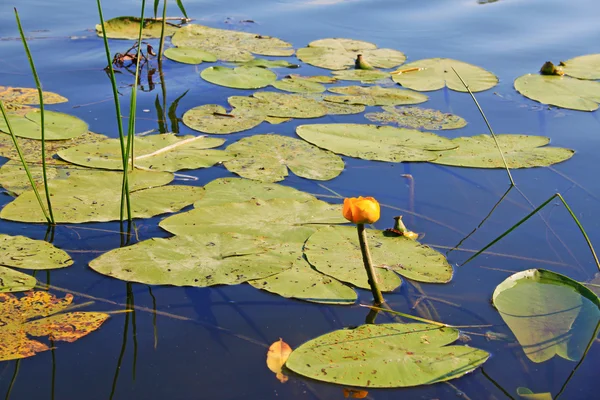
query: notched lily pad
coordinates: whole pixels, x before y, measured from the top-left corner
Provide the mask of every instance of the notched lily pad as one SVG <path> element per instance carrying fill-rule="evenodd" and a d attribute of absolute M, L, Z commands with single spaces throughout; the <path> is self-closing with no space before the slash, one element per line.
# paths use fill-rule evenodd
<path fill-rule="evenodd" d="M 256 67 L 237 67 L 233 69 L 221 66 L 205 68 L 200 75 L 203 79 L 211 83 L 222 86 L 240 89 L 255 89 L 265 87 L 275 81 L 277 77 L 275 73 L 264 68 Z"/>
<path fill-rule="evenodd" d="M 246 178 L 267 182 L 275 182 L 283 180 L 288 174 L 288 168 L 296 175 L 307 179 L 324 180 L 331 180 L 340 174 L 344 168 L 344 162 L 339 156 L 300 140 L 284 136 L 272 134 L 264 134 L 244 138 L 229 146 L 226 150 L 234 157 L 223 164 L 230 171 Z"/>
<path fill-rule="evenodd" d="M 550 141 L 548 137 L 511 134 L 497 134 L 496 137 L 506 160 L 509 169 L 549 166 L 567 160 L 573 156 L 574 151 L 570 149 L 546 146 Z M 476 168 L 505 168 L 502 158 L 493 138 L 489 135 L 481 135 L 472 137 L 459 137 L 452 140 L 456 149 L 438 152 L 438 158 L 432 162 L 438 164 Z"/>
<path fill-rule="evenodd" d="M 530 74 L 526 74 L 516 79 L 514 83 L 515 89 L 524 96 L 544 104 L 554 105 L 558 107 L 584 111 L 596 111 L 600 102 L 600 83 L 593 81 L 582 80 L 565 76 Z"/>
<path fill-rule="evenodd" d="M 139 35 L 139 30 L 140 18 L 131 16 L 123 16 L 121 17 L 116 17 L 105 21 L 106 33 L 107 38 L 118 39 L 137 40 Z M 151 18 L 145 18 L 142 34 L 142 39 L 161 38 L 162 22 Z M 172 36 L 179 28 L 168 23 L 165 28 L 165 37 Z M 96 27 L 96 32 L 98 36 L 103 37 L 102 27 L 99 23 Z"/>
<path fill-rule="evenodd" d="M 437 110 L 414 107 L 405 107 L 383 106 L 384 112 L 378 113 L 368 113 L 364 116 L 372 122 L 397 125 L 410 128 L 435 130 L 456 129 L 466 126 L 467 122 L 462 118 L 456 115 L 449 113 L 443 113 Z"/>
<path fill-rule="evenodd" d="M 73 260 L 66 252 L 43 240 L 36 240 L 23 236 L 13 236 L 0 234 L 0 265 L 9 267 L 36 270 L 47 270 L 67 267 L 73 264 Z"/>
<path fill-rule="evenodd" d="M 498 83 L 498 78 L 490 72 L 480 67 L 457 60 L 445 58 L 432 58 L 417 61 L 403 65 L 400 69 L 392 73 L 392 80 L 407 88 L 419 91 L 429 91 L 441 89 L 447 86 L 449 89 L 461 92 L 468 92 L 462 83 L 452 68 L 456 70 L 467 84 L 472 92 L 484 91 L 493 87 Z"/>
<path fill-rule="evenodd" d="M 384 88 L 377 86 L 368 87 L 354 86 L 349 86 L 345 87 L 335 87 L 327 89 L 330 92 L 346 95 L 344 96 L 324 96 L 325 101 L 346 104 L 360 104 L 368 106 L 401 105 L 417 104 L 422 103 L 428 100 L 427 96 L 413 91 L 393 88 Z"/>
<path fill-rule="evenodd" d="M 45 140 L 51 141 L 71 139 L 84 134 L 88 132 L 88 125 L 82 120 L 74 116 L 62 113 L 50 111 L 44 111 L 45 123 Z M 13 115 L 9 115 L 9 119 L 13 132 L 17 136 L 32 139 L 41 140 L 41 112 L 38 110 L 33 110 L 23 116 Z M 9 134 L 9 130 L 3 117 L 0 120 L 0 131 Z"/>
<path fill-rule="evenodd" d="M 184 124 L 194 130 L 206 133 L 215 134 L 227 134 L 244 131 L 257 126 L 264 121 L 264 116 L 259 114 L 249 112 L 245 109 L 235 109 L 229 112 L 220 105 L 209 104 L 196 107 L 185 112 L 182 119 Z"/>
<path fill-rule="evenodd" d="M 596 80 L 600 79 L 600 54 L 589 54 L 587 55 L 580 56 L 561 62 L 560 65 L 562 66 L 564 74 L 580 79 L 592 80 Z"/>
<path fill-rule="evenodd" d="M 167 49 L 164 53 L 165 57 L 177 62 L 188 64 L 200 64 L 203 62 L 217 62 L 217 57 L 209 52 L 194 48 L 177 47 Z"/>

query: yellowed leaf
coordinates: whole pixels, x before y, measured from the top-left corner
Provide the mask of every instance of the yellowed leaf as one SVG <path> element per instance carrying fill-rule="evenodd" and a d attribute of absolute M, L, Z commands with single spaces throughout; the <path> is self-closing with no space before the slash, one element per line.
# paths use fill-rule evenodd
<path fill-rule="evenodd" d="M 281 381 L 279 382 L 285 383 L 288 379 L 288 377 L 282 373 L 282 368 L 292 351 L 291 347 L 280 338 L 280 340 L 273 343 L 269 348 L 267 355 L 267 365 L 270 370 L 276 374 L 276 378 Z"/>
<path fill-rule="evenodd" d="M 35 104 L 39 104 L 39 94 L 36 88 L 5 87 L 0 86 L 0 100 L 5 103 L 17 105 Z M 68 100 L 62 96 L 52 92 L 43 92 L 44 104 L 53 104 L 67 102 Z"/>

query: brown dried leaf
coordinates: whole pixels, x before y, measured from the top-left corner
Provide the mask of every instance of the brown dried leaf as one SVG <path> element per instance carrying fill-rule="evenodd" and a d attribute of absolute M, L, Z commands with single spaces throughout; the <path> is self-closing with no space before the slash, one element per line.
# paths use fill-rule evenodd
<path fill-rule="evenodd" d="M 282 383 L 285 383 L 288 379 L 288 377 L 282 373 L 282 368 L 292 351 L 291 347 L 280 338 L 280 340 L 273 343 L 269 348 L 267 355 L 267 365 L 270 370 L 276 374 L 276 378 Z"/>
<path fill-rule="evenodd" d="M 343 394 L 345 398 L 352 398 L 361 399 L 366 398 L 367 394 L 368 396 L 368 391 L 361 390 L 357 389 L 344 388 L 343 390 Z"/>

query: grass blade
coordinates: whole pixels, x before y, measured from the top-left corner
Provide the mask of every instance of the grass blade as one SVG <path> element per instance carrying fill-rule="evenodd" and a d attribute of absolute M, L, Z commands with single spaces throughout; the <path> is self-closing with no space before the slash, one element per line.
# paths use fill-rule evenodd
<path fill-rule="evenodd" d="M 164 47 L 165 33 L 166 26 L 167 4 L 167 0 L 164 0 L 161 27 L 161 32 L 159 45 L 158 58 L 158 59 L 159 64 L 162 60 Z"/>
<path fill-rule="evenodd" d="M 180 10 L 183 14 L 186 19 L 190 19 L 189 18 L 187 14 L 183 4 L 181 0 L 176 0 L 177 5 Z"/>

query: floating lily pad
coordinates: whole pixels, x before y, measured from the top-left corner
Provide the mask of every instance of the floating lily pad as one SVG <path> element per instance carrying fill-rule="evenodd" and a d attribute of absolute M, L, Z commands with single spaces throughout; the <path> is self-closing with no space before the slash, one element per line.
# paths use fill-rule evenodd
<path fill-rule="evenodd" d="M 0 86 L 0 101 L 4 102 L 6 107 L 10 110 L 10 105 L 39 105 L 39 97 L 38 90 L 34 88 L 8 87 Z M 68 99 L 58 94 L 51 92 L 43 91 L 43 96 L 44 104 L 55 104 L 67 102 Z"/>
<path fill-rule="evenodd" d="M 169 217 L 160 222 L 160 227 L 176 235 L 194 235 L 200 231 L 207 233 L 234 232 L 257 237 L 272 238 L 284 243 L 289 243 L 300 251 L 305 240 L 316 231 L 318 224 L 337 224 L 347 222 L 341 215 L 339 205 L 334 205 L 318 200 L 300 200 L 281 198 L 266 200 L 257 199 L 249 201 L 222 204 L 211 206 L 205 206 L 199 203 L 201 207 L 190 211 Z"/>
<path fill-rule="evenodd" d="M 260 289 L 277 294 L 283 297 L 296 299 L 310 302 L 328 304 L 335 304 L 339 305 L 352 304 L 356 301 L 357 295 L 354 290 L 333 278 L 314 270 L 306 261 L 301 259 L 295 262 L 293 267 L 277 274 L 264 278 L 247 282 L 254 287 Z"/>
<path fill-rule="evenodd" d="M 518 387 L 517 390 L 517 394 L 520 398 L 530 400 L 553 400 L 552 394 L 548 392 L 542 393 L 535 393 L 529 389 L 525 387 Z"/>
<path fill-rule="evenodd" d="M 264 119 L 264 121 L 270 124 L 276 125 L 290 121 L 293 118 L 289 118 L 275 117 L 265 116 Z"/>
<path fill-rule="evenodd" d="M 297 126 L 296 133 L 303 139 L 321 148 L 327 149 L 339 154 L 370 160 L 395 162 L 412 161 L 433 161 L 438 157 L 433 150 L 450 149 L 455 148 L 459 145 L 450 140 L 432 133 L 402 128 L 364 124 L 312 124 Z"/>
<path fill-rule="evenodd" d="M 250 113 L 243 109 L 235 109 L 231 112 L 227 112 L 226 109 L 218 105 L 209 104 L 196 107 L 185 112 L 182 120 L 185 125 L 197 131 L 213 134 L 228 134 L 247 130 L 257 126 L 264 121 L 264 115 Z"/>
<path fill-rule="evenodd" d="M 322 93 L 327 89 L 322 84 L 308 80 L 300 78 L 284 78 L 284 79 L 276 81 L 271 85 L 278 89 L 289 92 L 302 93 Z"/>
<path fill-rule="evenodd" d="M 126 281 L 131 281 L 155 285 L 193 286 L 202 287 L 223 284 L 232 285 L 242 283 L 252 279 L 262 278 L 279 273 L 291 267 L 298 254 L 293 251 L 287 252 L 284 246 L 270 246 L 264 241 L 258 238 L 236 233 L 203 233 L 201 228 L 192 236 L 178 236 L 166 239 L 156 238 L 143 241 L 130 246 L 113 250 L 90 262 L 90 267 L 99 273 Z"/>
<path fill-rule="evenodd" d="M 380 286 L 382 290 L 391 291 L 400 285 L 400 280 L 390 272 L 393 271 L 407 278 L 421 282 L 434 283 L 445 283 L 451 280 L 453 272 L 445 257 L 440 253 L 418 242 L 401 236 L 397 237 L 388 237 L 384 235 L 384 231 L 372 230 L 367 230 L 368 241 L 372 256 L 373 264 L 380 277 Z M 311 264 L 319 271 L 342 281 L 351 283 L 361 288 L 370 289 L 368 283 L 355 227 L 338 226 L 322 228 L 310 237 L 305 244 L 304 252 Z"/>
<path fill-rule="evenodd" d="M 215 54 L 219 60 L 234 62 L 243 62 L 251 60 L 253 57 L 251 53 L 270 56 L 291 56 L 294 52 L 291 44 L 280 39 L 248 32 L 243 32 L 213 28 L 195 24 L 188 24 L 177 31 L 172 37 L 171 42 L 178 47 L 189 47 L 198 48 Z"/>
<path fill-rule="evenodd" d="M 67 267 L 73 264 L 73 260 L 66 252 L 43 240 L 36 240 L 21 236 L 13 236 L 0 234 L 0 265 L 10 267 L 35 270 L 47 270 Z"/>
<path fill-rule="evenodd" d="M 45 139 L 50 141 L 70 139 L 84 134 L 88 132 L 88 125 L 82 120 L 74 116 L 62 113 L 50 111 L 44 111 L 45 121 Z M 24 117 L 20 116 L 9 116 L 12 129 L 15 136 L 40 140 L 41 138 L 41 114 L 39 110 L 35 110 L 27 113 Z M 0 131 L 9 134 L 8 127 L 3 117 L 0 120 Z"/>
<path fill-rule="evenodd" d="M 217 61 L 217 57 L 209 52 L 194 48 L 177 47 L 167 49 L 164 53 L 165 57 L 178 62 L 188 64 L 200 64 L 203 62 L 213 62 Z"/>
<path fill-rule="evenodd" d="M 473 370 L 485 362 L 489 357 L 489 353 L 469 346 L 449 345 L 459 338 L 459 330 L 421 323 L 406 323 L 394 324 L 363 325 L 353 329 L 342 329 L 321 336 L 305 343 L 292 352 L 285 365 L 291 370 L 301 375 L 322 381 L 343 385 L 377 388 L 409 387 L 445 381 L 459 377 Z"/>
<path fill-rule="evenodd" d="M 105 21 L 106 33 L 107 38 L 117 39 L 138 40 L 139 32 L 140 17 L 124 16 L 110 19 Z M 162 21 L 159 21 L 149 18 L 144 19 L 144 24 L 142 34 L 142 39 L 161 38 Z M 165 37 L 172 36 L 178 29 L 178 28 L 168 23 L 165 27 Z M 96 32 L 98 36 L 103 37 L 102 27 L 99 23 L 96 27 Z"/>
<path fill-rule="evenodd" d="M 340 174 L 344 168 L 344 162 L 339 156 L 300 140 L 284 136 L 272 134 L 256 135 L 244 138 L 230 145 L 226 150 L 234 157 L 223 164 L 230 171 L 246 178 L 267 182 L 283 181 L 288 174 L 288 168 L 296 175 L 307 179 L 324 180 L 331 180 Z"/>
<path fill-rule="evenodd" d="M 564 74 L 580 79 L 595 80 L 600 79 L 600 54 L 590 54 L 572 58 L 561 63 Z"/>
<path fill-rule="evenodd" d="M 292 118 L 317 118 L 327 114 L 327 109 L 321 102 L 311 98 L 296 94 L 289 94 L 273 92 L 257 92 L 250 96 L 232 96 L 228 98 L 229 104 L 237 109 L 244 109 L 248 112 L 259 113 L 269 117 Z"/>
<path fill-rule="evenodd" d="M 570 361 L 579 361 L 583 355 L 588 344 L 595 334 L 595 329 L 600 317 L 600 301 L 596 295 L 583 285 L 563 275 L 541 269 L 531 269 L 514 274 L 498 285 L 493 294 L 493 303 L 523 348 L 524 352 L 531 361 L 539 363 L 549 360 L 556 355 Z"/>
<path fill-rule="evenodd" d="M 37 280 L 32 276 L 1 266 L 0 267 L 0 293 L 7 293 L 27 291 L 33 289 L 37 283 Z"/>
<path fill-rule="evenodd" d="M 524 96 L 544 104 L 553 105 L 559 107 L 584 111 L 596 111 L 600 102 L 600 83 L 593 81 L 581 80 L 565 76 L 544 75 L 536 74 L 527 74 L 516 79 L 514 83 L 515 89 Z"/>
<path fill-rule="evenodd" d="M 9 160 L 0 169 L 0 186 L 14 194 L 18 195 L 26 191 L 31 189 L 31 185 L 21 161 Z M 88 169 L 57 160 L 52 165 L 47 165 L 46 172 L 47 179 L 63 179 L 81 173 L 86 173 Z M 27 165 L 34 181 L 38 187 L 43 186 L 43 170 L 41 164 Z"/>
<path fill-rule="evenodd" d="M 368 113 L 364 115 L 369 121 L 380 123 L 389 123 L 411 128 L 415 128 L 435 130 L 456 129 L 466 126 L 467 122 L 462 118 L 456 115 L 449 113 L 443 113 L 437 110 L 429 109 L 425 109 L 417 107 L 405 107 L 383 106 L 384 112 L 380 113 Z"/>
<path fill-rule="evenodd" d="M 235 63 L 239 65 L 251 67 L 272 68 L 297 68 L 300 66 L 289 62 L 284 60 L 269 60 L 260 58 L 256 58 L 248 61 Z"/>
<path fill-rule="evenodd" d="M 256 67 L 237 67 L 233 69 L 220 66 L 207 68 L 201 72 L 200 76 L 207 81 L 217 85 L 240 89 L 255 89 L 265 87 L 275 81 L 277 77 L 275 73 L 264 68 Z"/>
<path fill-rule="evenodd" d="M 173 172 L 184 169 L 206 168 L 230 158 L 228 154 L 221 150 L 207 150 L 219 146 L 225 142 L 223 139 L 188 136 L 176 136 L 172 134 L 162 134 L 143 137 L 136 137 L 134 141 L 134 165 L 139 168 Z M 59 157 L 71 163 L 88 167 L 115 170 L 122 170 L 121 146 L 118 139 L 109 139 L 101 142 L 86 144 L 59 151 Z"/>
<path fill-rule="evenodd" d="M 325 101 L 346 104 L 360 104 L 368 106 L 399 105 L 419 104 L 428 100 L 427 96 L 413 91 L 393 88 L 384 88 L 377 86 L 368 87 L 354 86 L 349 86 L 345 87 L 339 87 L 329 88 L 330 92 L 346 95 L 344 96 L 324 96 Z"/>
<path fill-rule="evenodd" d="M 461 92 L 468 92 L 462 83 L 452 68 L 456 70 L 467 84 L 472 92 L 484 91 L 493 87 L 498 83 L 498 79 L 494 74 L 480 67 L 460 61 L 446 58 L 433 58 L 420 60 L 403 65 L 397 72 L 402 73 L 392 73 L 392 79 L 401 85 L 408 88 L 419 91 L 428 91 L 437 90 L 447 86 L 449 89 Z"/>
<path fill-rule="evenodd" d="M 62 300 L 44 291 L 33 291 L 18 299 L 13 294 L 0 293 L 0 315 L 2 315 L 2 324 L 0 328 L 0 361 L 19 359 L 33 356 L 37 353 L 52 349 L 43 343 L 30 338 L 32 336 L 36 337 L 47 336 L 54 341 L 60 341 L 73 342 L 99 328 L 110 315 L 97 312 L 80 312 L 58 313 L 66 310 L 74 297 L 69 293 Z"/>
<path fill-rule="evenodd" d="M 343 80 L 354 81 L 371 82 L 376 81 L 390 77 L 390 73 L 385 71 L 371 70 L 352 69 L 348 70 L 334 71 L 333 74 L 337 80 Z"/>
<path fill-rule="evenodd" d="M 49 188 L 51 193 L 54 216 L 57 223 L 68 223 L 101 222 L 119 220 L 119 214 L 121 194 L 122 172 L 91 170 L 88 174 L 62 179 L 56 179 L 49 181 Z M 132 213 L 134 218 L 147 218 L 161 214 L 175 212 L 196 201 L 203 195 L 203 189 L 198 187 L 171 185 L 162 187 L 173 179 L 172 173 L 162 172 L 136 171 L 129 177 L 129 183 L 131 194 Z M 5 206 L 0 213 L 0 218 L 22 222 L 45 222 L 46 220 L 40 208 L 34 193 L 30 190 L 22 194 L 13 201 Z M 42 198 L 45 193 L 41 192 Z"/>
<path fill-rule="evenodd" d="M 573 156 L 574 150 L 557 147 L 545 147 L 550 141 L 548 137 L 511 134 L 497 134 L 496 137 L 509 168 L 526 168 L 547 166 L 567 160 Z M 452 140 L 456 149 L 438 152 L 438 158 L 432 162 L 438 164 L 476 168 L 505 168 L 504 164 L 494 140 L 490 135 L 480 135 L 472 137 L 460 137 Z"/>
<path fill-rule="evenodd" d="M 341 70 L 353 67 L 358 54 L 362 54 L 364 59 L 374 67 L 381 68 L 392 68 L 401 64 L 405 61 L 406 57 L 402 52 L 391 49 L 378 49 L 375 44 L 357 40 L 338 38 L 331 38 L 327 39 L 322 39 L 309 43 L 308 47 L 298 49 L 297 53 L 297 57 L 304 62 L 318 67 L 335 70 Z"/>
<path fill-rule="evenodd" d="M 94 143 L 106 140 L 107 136 L 102 135 L 91 132 L 86 133 L 73 139 L 52 141 L 46 142 L 46 160 L 47 164 L 60 164 L 64 162 L 53 158 L 58 151 L 85 143 Z M 26 162 L 31 163 L 41 163 L 41 148 L 42 144 L 39 140 L 16 137 Z M 12 160 L 20 160 L 11 137 L 8 135 L 0 134 L 0 156 L 8 158 Z"/>
<path fill-rule="evenodd" d="M 330 76 L 306 76 L 295 74 L 291 74 L 286 77 L 297 79 L 302 79 L 307 80 L 313 82 L 324 84 L 328 84 L 337 82 L 337 78 Z"/>

